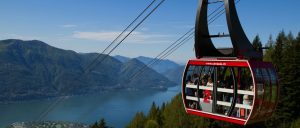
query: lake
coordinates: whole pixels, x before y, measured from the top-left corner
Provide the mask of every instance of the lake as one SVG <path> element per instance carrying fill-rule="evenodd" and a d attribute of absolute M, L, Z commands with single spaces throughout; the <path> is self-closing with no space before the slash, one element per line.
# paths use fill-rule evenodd
<path fill-rule="evenodd" d="M 117 128 L 121 128 L 125 127 L 134 116 L 137 112 L 141 111 L 146 114 L 151 106 L 152 102 L 154 102 L 158 105 L 160 105 L 164 102 L 169 102 L 174 96 L 180 92 L 180 85 L 170 88 L 166 91 L 123 91 L 107 92 L 100 94 L 95 94 L 80 96 L 74 96 L 67 98 L 61 102 L 59 102 L 56 106 L 49 110 L 49 113 L 41 120 L 52 121 L 63 121 L 80 122 L 86 124 L 91 124 L 101 119 L 101 118 L 105 118 L 108 125 Z M 43 111 L 44 111 L 56 101 L 56 99 L 50 99 L 52 100 L 47 100 L 24 102 L 7 104 L 0 104 L 0 127 L 4 127 L 12 123 L 16 122 L 37 121 Z"/>

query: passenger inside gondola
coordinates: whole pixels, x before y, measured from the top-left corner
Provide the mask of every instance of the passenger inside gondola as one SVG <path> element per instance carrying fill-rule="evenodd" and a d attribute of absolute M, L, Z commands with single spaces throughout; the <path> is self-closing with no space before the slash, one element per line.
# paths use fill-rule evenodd
<path fill-rule="evenodd" d="M 212 100 L 213 94 L 212 96 L 212 91 L 207 89 L 204 89 L 203 92 L 203 101 L 201 103 L 201 109 L 202 107 L 203 111 L 208 112 L 212 112 Z M 207 82 L 206 83 L 204 79 L 203 83 L 204 81 L 204 86 L 208 87 L 212 87 L 213 86 L 212 81 L 211 79 L 211 83 Z M 206 77 L 206 74 L 205 76 L 208 80 L 210 78 Z"/>
<path fill-rule="evenodd" d="M 211 91 L 207 90 L 204 90 L 204 98 L 203 102 L 208 103 L 210 103 L 211 97 Z"/>
<path fill-rule="evenodd" d="M 189 107 L 193 109 L 198 109 L 198 105 L 197 102 L 192 102 Z"/>
<path fill-rule="evenodd" d="M 209 87 L 213 87 L 213 82 L 211 77 L 208 78 L 207 86 Z"/>
<path fill-rule="evenodd" d="M 186 95 L 191 96 L 193 95 L 193 89 L 190 88 L 186 88 Z M 189 74 L 186 81 L 186 84 L 193 84 L 192 78 Z"/>
<path fill-rule="evenodd" d="M 253 96 L 252 96 L 245 94 L 244 93 L 243 100 L 243 105 L 253 106 L 252 105 Z M 247 109 L 241 108 L 240 111 L 240 117 L 243 118 L 248 118 L 250 111 L 251 110 Z M 249 91 L 253 91 L 253 86 L 252 85 L 246 90 Z"/>
<path fill-rule="evenodd" d="M 188 75 L 186 82 L 186 84 L 193 84 L 193 83 L 192 79 L 190 75 Z"/>
<path fill-rule="evenodd" d="M 208 77 L 210 77 L 206 74 L 204 74 L 202 78 L 203 81 L 207 82 L 208 81 Z"/>
<path fill-rule="evenodd" d="M 243 104 L 250 105 L 252 105 L 253 97 L 253 96 L 245 94 L 243 97 Z M 253 85 L 251 85 L 248 90 L 248 91 L 252 91 L 253 93 Z"/>
<path fill-rule="evenodd" d="M 198 78 L 199 75 L 198 74 L 194 74 L 193 77 L 193 83 L 194 85 L 198 85 L 200 83 L 199 80 L 199 76 Z"/>
<path fill-rule="evenodd" d="M 200 86 L 206 86 L 206 81 L 203 79 L 202 78 Z"/>
<path fill-rule="evenodd" d="M 212 98 L 212 91 L 208 90 L 204 90 L 203 94 L 204 92 L 204 97 L 203 95 L 204 99 L 205 104 L 206 103 L 210 103 L 210 101 Z M 208 81 L 206 84 L 207 87 L 213 87 L 213 83 L 211 77 L 210 78 L 209 76 Z"/>
<path fill-rule="evenodd" d="M 187 100 L 187 104 L 189 108 L 196 109 L 198 108 L 197 102 L 189 100 L 188 102 Z M 186 88 L 186 95 L 189 96 L 195 96 L 195 93 L 198 92 L 194 89 L 190 88 Z M 185 80 L 186 84 L 190 85 L 194 85 L 194 81 L 192 80 L 192 76 L 190 75 L 188 75 L 186 81 Z"/>
<path fill-rule="evenodd" d="M 227 75 L 225 79 L 225 88 L 230 89 L 234 88 L 233 87 L 233 84 L 232 75 Z"/>
<path fill-rule="evenodd" d="M 205 67 L 197 66 L 193 66 L 187 75 L 185 80 L 186 88 L 186 94 L 187 98 L 186 105 L 189 108 L 206 112 L 211 112 L 222 115 L 240 118 L 244 119 L 248 117 L 251 111 L 253 100 L 253 85 L 251 73 L 249 69 L 245 68 L 216 67 L 211 67 L 207 66 Z M 235 104 L 234 108 L 231 108 L 231 106 L 234 102 Z M 235 90 L 236 89 L 237 93 L 234 99 Z M 216 92 L 218 94 L 213 94 Z"/>

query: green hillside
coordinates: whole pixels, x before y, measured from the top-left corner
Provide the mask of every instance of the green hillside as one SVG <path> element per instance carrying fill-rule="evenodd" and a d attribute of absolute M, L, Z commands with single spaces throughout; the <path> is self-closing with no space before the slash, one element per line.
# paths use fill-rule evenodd
<path fill-rule="evenodd" d="M 84 74 L 86 67 L 100 54 L 94 53 L 77 53 L 73 51 L 60 49 L 50 46 L 45 43 L 36 40 L 30 41 L 26 41 L 12 39 L 8 40 L 4 40 L 0 41 L 0 102 L 11 101 L 28 100 L 53 97 L 65 95 L 72 95 L 92 93 L 97 93 L 103 91 L 107 91 L 119 89 L 126 89 L 130 88 L 139 89 L 163 89 L 174 84 L 165 77 L 149 68 L 146 68 L 144 74 L 140 75 L 140 79 L 127 82 L 131 74 L 142 67 L 144 67 L 143 63 L 136 60 L 131 60 L 125 64 L 107 55 L 100 55 L 100 58 L 107 56 L 104 62 L 95 66 L 89 72 Z"/>

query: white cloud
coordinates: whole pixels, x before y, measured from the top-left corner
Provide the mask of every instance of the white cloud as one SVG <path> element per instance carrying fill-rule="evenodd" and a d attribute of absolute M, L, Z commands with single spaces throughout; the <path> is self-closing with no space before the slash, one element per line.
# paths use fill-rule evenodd
<path fill-rule="evenodd" d="M 23 35 L 8 33 L 3 33 L 5 34 L 0 34 L 2 35 L 1 38 L 6 39 L 14 39 L 29 40 L 41 40 L 41 38 L 39 37 L 31 36 Z"/>
<path fill-rule="evenodd" d="M 150 29 L 146 27 L 144 27 L 139 30 L 143 31 L 149 31 Z"/>
<path fill-rule="evenodd" d="M 66 25 L 62 25 L 59 27 L 66 28 L 72 28 L 77 27 L 77 25 L 69 24 L 64 24 Z"/>
<path fill-rule="evenodd" d="M 170 42 L 170 37 L 172 37 L 171 35 L 157 34 L 152 34 L 140 32 L 132 32 L 129 36 L 125 41 L 129 43 L 163 43 Z M 89 40 L 94 40 L 99 41 L 110 42 L 114 40 L 121 32 L 120 31 L 116 31 L 90 32 L 80 32 L 76 31 L 78 32 L 74 32 L 72 36 L 73 38 Z M 120 38 L 119 41 L 125 37 L 129 32 L 130 31 L 126 31 Z"/>

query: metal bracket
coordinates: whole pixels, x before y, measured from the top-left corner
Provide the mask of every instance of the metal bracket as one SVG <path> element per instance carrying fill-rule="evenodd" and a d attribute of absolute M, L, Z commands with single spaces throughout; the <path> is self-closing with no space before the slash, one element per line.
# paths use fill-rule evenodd
<path fill-rule="evenodd" d="M 222 36 L 218 35 L 210 35 L 209 33 L 208 22 L 208 14 L 207 16 L 208 8 L 208 0 L 201 0 L 199 3 L 199 7 L 197 11 L 197 15 L 195 27 L 195 46 L 194 44 L 196 57 L 199 58 L 206 56 L 213 57 L 236 57 L 242 59 L 262 59 L 262 54 L 255 51 L 252 45 L 248 39 L 241 25 L 238 17 L 234 0 L 224 0 L 224 2 L 226 13 L 227 27 L 228 25 L 229 34 L 227 35 Z M 230 53 L 225 53 L 220 50 L 216 49 L 212 42 L 211 38 L 220 37 L 226 37 L 229 36 L 233 47 L 233 51 Z M 204 35 L 209 35 L 207 36 L 202 36 Z"/>

